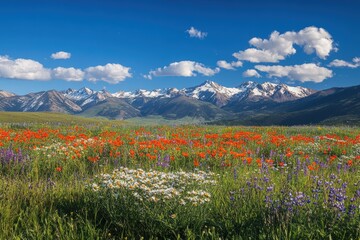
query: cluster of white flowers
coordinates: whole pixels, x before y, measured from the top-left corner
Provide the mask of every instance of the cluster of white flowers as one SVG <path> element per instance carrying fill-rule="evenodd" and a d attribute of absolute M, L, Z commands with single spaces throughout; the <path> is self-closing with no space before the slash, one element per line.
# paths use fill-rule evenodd
<path fill-rule="evenodd" d="M 73 156 L 77 154 L 85 155 L 85 150 L 84 146 L 90 145 L 97 144 L 96 140 L 91 138 L 87 139 L 80 138 L 75 140 L 71 143 L 59 142 L 55 142 L 51 144 L 46 146 L 36 147 L 35 146 L 34 151 L 38 153 L 48 157 L 48 158 L 55 157 L 63 157 L 69 159 Z"/>
<path fill-rule="evenodd" d="M 38 147 L 34 148 L 34 151 L 38 152 L 39 154 L 43 154 L 50 158 L 53 157 L 59 156 L 62 157 L 66 157 L 68 153 L 69 154 L 75 151 L 75 147 L 68 145 L 65 143 L 59 142 L 58 142 L 51 144 L 52 145 Z M 82 151 L 83 151 L 83 147 L 82 146 L 78 146 L 79 150 Z"/>
<path fill-rule="evenodd" d="M 334 139 L 336 138 L 331 138 L 326 136 L 322 136 L 323 139 L 335 142 L 341 143 L 345 143 L 347 141 L 342 140 Z"/>
<path fill-rule="evenodd" d="M 216 184 L 215 175 L 214 173 L 210 172 L 197 171 L 196 173 L 190 173 L 182 171 L 176 172 L 171 172 L 167 173 L 153 170 L 149 171 L 145 171 L 141 169 L 130 169 L 122 167 L 113 171 L 112 174 L 102 174 L 98 177 L 97 182 L 92 184 L 92 188 L 94 191 L 98 191 L 102 189 L 110 189 L 116 192 L 117 189 L 125 189 L 131 191 L 134 197 L 135 197 L 141 201 L 149 201 L 156 202 L 161 201 L 174 200 L 183 205 L 189 204 L 196 206 L 203 204 L 210 201 L 211 194 L 199 188 L 202 187 Z"/>
<path fill-rule="evenodd" d="M 358 144 L 355 144 L 352 146 L 353 154 L 357 156 L 360 156 L 360 143 L 356 143 Z"/>
<path fill-rule="evenodd" d="M 320 150 L 322 146 L 321 146 L 320 142 L 316 141 L 318 142 L 300 144 L 294 148 L 294 150 L 296 153 L 301 151 L 307 154 L 315 154 L 319 153 Z"/>
<path fill-rule="evenodd" d="M 349 155 L 342 155 L 338 158 L 338 162 L 341 163 L 349 161 L 347 160 L 352 160 L 356 158 L 358 156 L 360 156 L 360 144 L 356 144 L 352 146 L 351 150 L 347 153 Z"/>

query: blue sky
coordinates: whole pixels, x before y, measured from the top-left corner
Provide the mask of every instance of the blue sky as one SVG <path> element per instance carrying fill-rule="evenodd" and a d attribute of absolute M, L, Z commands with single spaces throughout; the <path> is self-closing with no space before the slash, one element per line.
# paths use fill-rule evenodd
<path fill-rule="evenodd" d="M 248 80 L 260 82 L 270 81 L 321 89 L 356 85 L 360 85 L 360 17 L 358 13 L 360 2 L 353 0 L 338 1 L 330 0 L 296 1 L 255 1 L 179 0 L 85 1 L 79 0 L 75 1 L 55 0 L 49 1 L 14 0 L 0 2 L 0 89 L 22 94 L 44 90 L 88 87 L 97 90 L 106 88 L 110 93 L 122 90 L 151 89 L 170 87 L 182 88 L 196 85 L 210 79 L 228 87 L 235 87 Z"/>

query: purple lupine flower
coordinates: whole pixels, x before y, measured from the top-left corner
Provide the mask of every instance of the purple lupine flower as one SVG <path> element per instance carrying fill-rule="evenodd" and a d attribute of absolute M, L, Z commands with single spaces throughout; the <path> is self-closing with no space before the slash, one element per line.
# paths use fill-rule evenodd
<path fill-rule="evenodd" d="M 346 194 L 346 190 L 343 186 L 345 186 L 344 184 L 341 188 L 338 188 L 330 187 L 328 197 L 328 204 L 332 207 L 336 209 L 341 213 L 345 213 L 346 208 L 345 207 L 345 199 L 347 198 Z"/>
<path fill-rule="evenodd" d="M 165 167 L 170 167 L 170 162 L 171 160 L 170 155 L 166 155 L 164 160 L 165 162 L 164 168 Z"/>
<path fill-rule="evenodd" d="M 16 153 L 10 146 L 8 149 L 4 148 L 0 149 L 0 161 L 2 165 L 5 165 L 13 163 L 21 163 L 25 162 L 28 158 L 28 156 L 24 155 L 23 154 L 20 148 Z"/>
<path fill-rule="evenodd" d="M 340 211 L 340 212 L 345 213 L 346 209 L 344 203 L 345 202 L 336 202 L 334 205 L 334 207 Z"/>
<path fill-rule="evenodd" d="M 268 174 L 268 171 L 269 169 L 267 164 L 264 164 L 264 162 L 265 162 L 263 158 L 261 160 L 261 164 L 262 168 L 261 166 L 260 171 L 266 174 Z"/>
<path fill-rule="evenodd" d="M 270 153 L 269 157 L 272 158 L 275 154 L 272 149 L 270 152 Z"/>
<path fill-rule="evenodd" d="M 266 192 L 270 192 L 273 191 L 274 187 L 273 185 L 269 186 L 268 186 L 266 190 L 268 191 Z"/>
<path fill-rule="evenodd" d="M 348 215 L 351 216 L 355 215 L 356 207 L 357 209 L 356 205 L 352 204 L 350 204 L 348 210 Z"/>
<path fill-rule="evenodd" d="M 294 198 L 293 197 L 293 201 L 294 205 L 299 206 L 303 206 L 307 203 L 309 203 L 309 200 L 307 196 L 302 192 L 296 192 L 296 194 Z"/>
<path fill-rule="evenodd" d="M 157 166 L 163 167 L 166 168 L 170 166 L 170 157 L 169 155 L 165 155 L 163 159 L 161 157 L 159 153 L 158 157 Z"/>
<path fill-rule="evenodd" d="M 342 167 L 342 164 L 340 163 L 338 163 L 337 168 L 338 174 L 339 174 Z"/>
<path fill-rule="evenodd" d="M 269 179 L 266 175 L 263 177 L 263 181 L 266 183 L 270 182 L 269 181 Z"/>
<path fill-rule="evenodd" d="M 322 186 L 323 185 L 323 181 L 321 179 L 317 181 L 317 186 Z"/>
<path fill-rule="evenodd" d="M 342 202 L 346 199 L 346 195 L 344 195 L 344 193 L 340 191 L 336 192 L 336 199 L 335 197 L 336 201 L 341 202 Z"/>
<path fill-rule="evenodd" d="M 55 186 L 55 182 L 53 181 L 49 178 L 47 180 L 46 188 L 51 188 Z"/>
<path fill-rule="evenodd" d="M 357 191 L 356 189 L 355 196 L 356 198 L 360 198 L 360 187 Z"/>
<path fill-rule="evenodd" d="M 230 197 L 229 198 L 231 202 L 235 201 L 235 191 L 230 191 L 229 193 Z"/>
<path fill-rule="evenodd" d="M 162 162 L 161 160 L 161 156 L 159 153 L 158 156 L 157 166 L 161 166 Z"/>
<path fill-rule="evenodd" d="M 273 203 L 273 201 L 271 197 L 273 196 L 269 195 L 266 195 L 264 201 L 268 207 L 269 206 Z"/>

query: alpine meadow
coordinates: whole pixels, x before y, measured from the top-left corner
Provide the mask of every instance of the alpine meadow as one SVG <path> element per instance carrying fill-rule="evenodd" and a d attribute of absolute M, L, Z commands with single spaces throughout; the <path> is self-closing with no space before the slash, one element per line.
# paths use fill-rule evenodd
<path fill-rule="evenodd" d="M 137 239 L 150 240 L 171 239 L 296 240 L 301 239 L 360 240 L 360 36 L 360 3 L 356 0 L 333 1 L 309 0 L 284 1 L 186 0 L 76 0 L 16 0 L 0 2 L 0 240 L 97 240 Z"/>

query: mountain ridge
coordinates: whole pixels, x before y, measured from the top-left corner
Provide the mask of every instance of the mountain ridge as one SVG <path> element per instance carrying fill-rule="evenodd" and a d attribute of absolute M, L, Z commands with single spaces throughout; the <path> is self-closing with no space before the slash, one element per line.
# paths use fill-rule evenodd
<path fill-rule="evenodd" d="M 236 87 L 225 87 L 213 81 L 206 81 L 196 86 L 182 89 L 172 88 L 149 90 L 140 89 L 131 92 L 121 91 L 111 93 L 105 90 L 96 91 L 86 87 L 78 89 L 69 89 L 61 91 L 54 90 L 44 91 L 22 95 L 18 95 L 0 90 L 0 111 L 34 112 L 38 111 L 51 112 L 59 112 L 94 117 L 105 117 L 111 119 L 124 119 L 136 117 L 144 117 L 152 115 L 158 115 L 168 119 L 176 119 L 189 117 L 202 119 L 206 121 L 231 121 L 235 122 L 240 119 L 257 122 L 268 122 L 278 124 L 291 124 L 295 122 L 302 124 L 311 123 L 311 120 L 290 120 L 294 115 L 299 119 L 311 117 L 313 112 L 325 117 L 319 117 L 319 121 L 326 121 L 326 118 L 350 115 L 352 108 L 360 110 L 355 102 L 360 100 L 358 95 L 354 94 L 359 89 L 353 90 L 340 90 L 348 88 L 337 88 L 317 91 L 299 86 L 295 87 L 284 84 L 278 84 L 269 82 L 259 83 L 249 81 L 243 83 Z M 328 103 L 336 109 L 343 107 L 337 111 L 341 115 L 327 114 L 318 111 L 314 106 L 322 107 Z M 336 104 L 330 100 L 333 98 L 346 103 L 342 105 Z M 272 121 L 261 119 L 265 116 L 272 116 Z M 339 93 L 342 91 L 352 93 L 347 96 Z M 302 117 L 297 113 L 303 113 L 306 117 Z M 329 111 L 330 107 L 323 107 Z"/>

